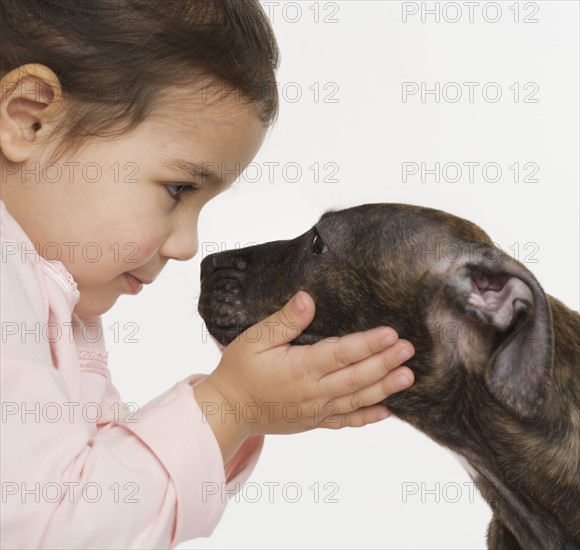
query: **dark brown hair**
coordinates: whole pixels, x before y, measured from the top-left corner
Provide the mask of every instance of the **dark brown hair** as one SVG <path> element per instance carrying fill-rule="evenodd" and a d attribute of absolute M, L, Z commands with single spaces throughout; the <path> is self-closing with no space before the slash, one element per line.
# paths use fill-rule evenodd
<path fill-rule="evenodd" d="M 169 87 L 203 90 L 205 85 L 214 92 L 221 88 L 223 97 L 254 104 L 265 126 L 271 125 L 278 114 L 278 98 L 275 75 L 279 62 L 279 52 L 270 23 L 257 0 L 1 0 L 0 71 L 2 76 L 25 63 L 45 64 L 59 77 L 63 92 L 63 98 L 71 103 L 59 129 L 61 151 L 79 145 L 92 136 L 119 136 L 136 128 L 152 110 Z M 214 100 L 221 94 L 212 93 Z"/>

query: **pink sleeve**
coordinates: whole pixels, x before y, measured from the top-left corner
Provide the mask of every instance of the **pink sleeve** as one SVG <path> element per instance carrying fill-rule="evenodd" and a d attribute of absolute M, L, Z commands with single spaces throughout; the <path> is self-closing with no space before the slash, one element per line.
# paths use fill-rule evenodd
<path fill-rule="evenodd" d="M 11 362 L 2 366 L 3 403 L 27 403 L 29 412 L 23 423 L 20 413 L 9 416 L 2 427 L 2 547 L 75 548 L 171 548 L 191 538 L 209 536 L 221 518 L 227 501 L 252 472 L 263 444 L 263 436 L 248 439 L 226 467 L 227 481 L 218 444 L 209 425 L 203 418 L 187 378 L 140 409 L 125 422 L 107 423 L 92 434 L 79 411 L 66 421 L 48 422 L 56 408 L 48 403 L 66 403 L 56 379 L 56 372 L 43 365 Z M 14 389 L 12 400 L 7 394 L 7 385 Z M 6 378 L 7 370 L 13 370 L 13 379 Z M 36 412 L 33 403 L 40 403 Z"/>
<path fill-rule="evenodd" d="M 0 456 L 2 491 L 0 522 L 0 548 L 171 548 L 186 540 L 210 535 L 220 520 L 229 497 L 252 472 L 263 445 L 263 437 L 248 439 L 224 469 L 219 446 L 194 397 L 192 385 L 199 377 L 188 377 L 128 417 L 119 418 L 124 409 L 105 365 L 94 359 L 91 350 L 79 354 L 75 329 L 71 340 L 71 315 L 78 296 L 75 283 L 63 271 L 65 267 L 38 258 L 31 243 L 0 202 L 0 318 L 3 332 L 0 350 L 0 400 L 2 405 Z M 98 326 L 101 320 L 94 318 L 92 324 Z M 103 355 L 96 346 L 95 357 Z"/>
<path fill-rule="evenodd" d="M 195 537 L 210 535 L 221 517 L 228 499 L 239 490 L 254 468 L 265 440 L 263 436 L 248 439 L 224 468 L 220 449 L 213 433 L 195 399 L 192 386 L 206 375 L 197 375 L 189 377 L 139 410 L 131 419 L 137 421 L 124 425 L 153 451 L 169 474 L 175 488 L 177 502 L 176 525 L 171 541 L 171 546 Z"/>

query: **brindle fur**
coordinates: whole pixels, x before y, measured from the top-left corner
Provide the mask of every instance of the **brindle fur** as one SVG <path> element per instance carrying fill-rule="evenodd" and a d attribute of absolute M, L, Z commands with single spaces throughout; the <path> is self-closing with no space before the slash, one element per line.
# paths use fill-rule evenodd
<path fill-rule="evenodd" d="M 415 385 L 384 400 L 392 412 L 465 459 L 481 493 L 493 510 L 487 541 L 490 549 L 571 549 L 580 547 L 580 341 L 580 316 L 553 297 L 545 294 L 529 269 L 495 247 L 488 235 L 473 223 L 438 210 L 403 204 L 370 204 L 324 214 L 314 228 L 295 239 L 214 254 L 203 260 L 199 310 L 211 334 L 225 346 L 241 332 L 280 308 L 300 288 L 311 294 L 317 305 L 315 320 L 293 344 L 304 344 L 382 325 L 390 326 L 415 345 L 416 355 L 406 363 L 415 373 Z M 497 328 L 485 315 L 465 302 L 472 276 L 481 273 L 500 278 L 514 277 L 524 282 L 532 299 L 519 303 L 509 327 Z M 312 243 L 318 232 L 328 249 L 323 252 Z"/>

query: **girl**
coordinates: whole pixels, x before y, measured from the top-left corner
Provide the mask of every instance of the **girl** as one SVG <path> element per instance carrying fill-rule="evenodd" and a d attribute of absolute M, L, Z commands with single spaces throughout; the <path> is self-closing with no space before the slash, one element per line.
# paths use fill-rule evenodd
<path fill-rule="evenodd" d="M 274 36 L 257 0 L 100 1 L 68 0 L 63 6 L 40 0 L 20 1 L 2 1 L 0 138 L 2 171 L 1 194 L 2 290 L 2 545 L 17 548 L 169 548 L 194 537 L 211 535 L 234 488 L 248 478 L 258 458 L 265 434 L 295 433 L 318 427 L 362 426 L 387 417 L 389 412 L 377 402 L 413 383 L 412 372 L 400 364 L 415 353 L 409 342 L 400 341 L 392 328 L 383 327 L 310 346 L 290 346 L 284 338 L 283 323 L 305 328 L 315 316 L 312 297 L 301 291 L 282 309 L 264 321 L 261 341 L 241 337 L 228 346 L 213 374 L 189 376 L 136 412 L 127 411 L 110 380 L 100 318 L 122 294 L 137 294 L 144 284 L 151 284 L 169 260 L 190 260 L 197 251 L 196 221 L 203 206 L 231 184 L 257 153 L 278 111 L 275 74 L 279 56 Z M 251 403 L 262 411 L 259 422 L 249 423 L 235 411 Z M 287 422 L 279 412 L 290 402 L 299 404 L 302 414 L 298 422 Z M 222 414 L 203 414 L 217 407 Z"/>

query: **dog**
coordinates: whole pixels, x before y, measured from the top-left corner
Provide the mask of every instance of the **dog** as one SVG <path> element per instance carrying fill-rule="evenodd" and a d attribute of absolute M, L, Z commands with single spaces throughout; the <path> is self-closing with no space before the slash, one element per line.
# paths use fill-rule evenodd
<path fill-rule="evenodd" d="M 529 269 L 499 249 L 481 228 L 469 221 L 435 209 L 410 205 L 389 203 L 364 205 L 324 213 L 316 225 L 298 238 L 212 254 L 202 260 L 199 311 L 211 335 L 224 347 L 243 331 L 281 308 L 298 289 L 308 292 L 317 304 L 314 322 L 291 344 L 312 344 L 322 339 L 387 325 L 415 346 L 415 356 L 405 363 L 415 374 L 415 383 L 410 388 L 390 396 L 383 402 L 394 414 L 457 454 L 494 513 L 487 532 L 487 547 L 498 549 L 579 549 L 580 545 L 580 315 L 544 291 Z"/>

